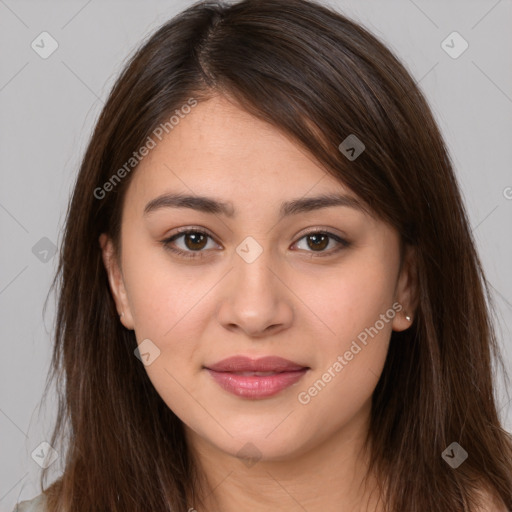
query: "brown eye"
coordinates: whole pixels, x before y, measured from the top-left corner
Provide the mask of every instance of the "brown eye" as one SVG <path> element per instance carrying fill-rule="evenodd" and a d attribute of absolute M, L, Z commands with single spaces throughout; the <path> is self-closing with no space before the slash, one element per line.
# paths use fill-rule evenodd
<path fill-rule="evenodd" d="M 202 249 L 207 249 L 216 248 L 216 245 L 213 240 L 212 236 L 205 232 L 197 230 L 190 229 L 178 233 L 162 241 L 161 242 L 165 249 L 178 255 L 183 257 L 190 258 L 202 257 L 206 256 L 207 251 Z M 209 247 L 207 246 L 210 241 L 214 245 Z"/>
<path fill-rule="evenodd" d="M 206 245 L 208 236 L 199 232 L 190 232 L 184 234 L 184 242 L 186 247 L 191 250 L 199 250 L 203 249 Z"/>
<path fill-rule="evenodd" d="M 303 236 L 296 244 L 298 248 L 311 253 L 318 253 L 317 256 L 327 256 L 338 252 L 352 245 L 348 241 L 332 233 L 324 231 L 315 231 Z M 305 247 L 299 247 L 304 239 L 306 242 Z M 332 246 L 330 250 L 326 250 L 331 244 Z"/>
<path fill-rule="evenodd" d="M 329 237 L 324 234 L 311 234 L 306 237 L 308 245 L 311 249 L 315 250 L 324 250 L 328 246 L 329 242 Z"/>

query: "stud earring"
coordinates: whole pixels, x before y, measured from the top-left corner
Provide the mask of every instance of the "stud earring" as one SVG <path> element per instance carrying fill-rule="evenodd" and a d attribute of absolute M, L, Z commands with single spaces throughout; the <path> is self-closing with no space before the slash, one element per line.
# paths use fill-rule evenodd
<path fill-rule="evenodd" d="M 410 322 L 411 321 L 411 317 L 408 315 L 405 316 L 406 320 Z"/>

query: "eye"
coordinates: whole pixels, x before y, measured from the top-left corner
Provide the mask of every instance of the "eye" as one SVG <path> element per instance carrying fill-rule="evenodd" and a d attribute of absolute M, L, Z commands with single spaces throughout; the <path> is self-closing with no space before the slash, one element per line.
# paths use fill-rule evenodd
<path fill-rule="evenodd" d="M 210 249 L 219 247 L 213 241 L 213 237 L 207 232 L 197 229 L 187 228 L 161 241 L 165 249 L 185 258 L 201 258 L 205 256 L 204 249 Z M 330 232 L 319 229 L 310 232 L 300 238 L 294 245 L 299 246 L 302 240 L 306 240 L 306 247 L 298 247 L 299 249 L 318 254 L 311 254 L 311 256 L 327 256 L 338 252 L 352 245 L 348 241 Z M 210 241 L 214 245 L 209 247 L 208 244 Z M 330 250 L 326 251 L 329 246 L 333 246 Z M 176 243 L 180 240 L 180 244 Z"/>
<path fill-rule="evenodd" d="M 306 240 L 306 247 L 298 247 L 300 249 L 319 254 L 314 256 L 325 256 L 330 255 L 350 246 L 350 242 L 330 232 L 321 230 L 314 230 L 301 237 L 296 244 L 298 246 L 302 240 Z M 334 245 L 334 249 L 331 246 L 331 250 L 327 251 L 325 249 L 330 246 Z M 334 241 L 334 244 L 330 243 Z"/>
<path fill-rule="evenodd" d="M 213 247 L 208 247 L 209 239 L 213 241 L 213 238 L 206 232 L 195 229 L 186 229 L 168 238 L 161 241 L 165 249 L 184 257 L 194 258 L 203 257 L 203 249 L 209 249 Z M 175 242 L 180 239 L 181 246 L 176 247 Z"/>

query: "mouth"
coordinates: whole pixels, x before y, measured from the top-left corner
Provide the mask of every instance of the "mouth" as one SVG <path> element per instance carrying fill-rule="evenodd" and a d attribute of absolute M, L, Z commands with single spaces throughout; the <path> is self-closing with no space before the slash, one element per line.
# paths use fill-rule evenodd
<path fill-rule="evenodd" d="M 226 372 L 224 373 L 229 373 L 233 375 L 248 376 L 267 376 L 274 375 L 278 373 L 283 373 L 281 372 L 275 372 L 269 371 L 269 372 L 249 371 L 245 371 L 243 372 Z"/>
<path fill-rule="evenodd" d="M 255 360 L 244 356 L 235 356 L 211 365 L 203 367 L 220 387 L 226 391 L 239 397 L 250 399 L 261 399 L 273 396 L 296 383 L 305 375 L 310 368 L 279 357 L 269 356 Z"/>

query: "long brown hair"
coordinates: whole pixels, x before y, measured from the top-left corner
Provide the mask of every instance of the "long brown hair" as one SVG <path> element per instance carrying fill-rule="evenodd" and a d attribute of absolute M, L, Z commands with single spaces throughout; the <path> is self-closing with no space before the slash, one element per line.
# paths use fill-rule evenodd
<path fill-rule="evenodd" d="M 407 331 L 392 333 L 386 365 L 374 392 L 370 431 L 372 468 L 380 476 L 382 501 L 390 512 L 469 512 L 477 509 L 477 489 L 487 489 L 512 509 L 512 444 L 510 435 L 501 428 L 493 392 L 493 361 L 501 362 L 493 329 L 491 299 L 447 150 L 424 97 L 405 68 L 389 50 L 364 28 L 326 7 L 307 0 L 245 0 L 239 3 L 197 2 L 157 30 L 132 57 L 118 79 L 99 117 L 80 168 L 67 214 L 58 269 L 53 285 L 59 290 L 51 377 L 59 391 L 58 414 L 51 443 L 64 457 L 63 475 L 47 489 L 49 511 L 187 511 L 192 504 L 186 499 L 196 495 L 199 474 L 186 445 L 182 423 L 157 394 L 134 351 L 137 345 L 134 333 L 121 325 L 109 287 L 98 241 L 100 233 L 109 233 L 119 251 L 120 220 L 125 192 L 136 169 L 125 165 L 157 127 L 192 98 L 199 103 L 221 93 L 249 112 L 284 131 L 318 160 L 325 170 L 358 195 L 376 215 L 398 230 L 403 245 L 414 248 L 419 296 L 413 324 Z M 348 135 L 354 135 L 365 144 L 365 151 L 352 162 L 337 148 Z M 470 456 L 455 470 L 440 455 L 453 442 L 459 443 Z M 123 178 L 104 186 L 124 166 Z M 40 475 L 43 487 L 48 469 Z"/>

